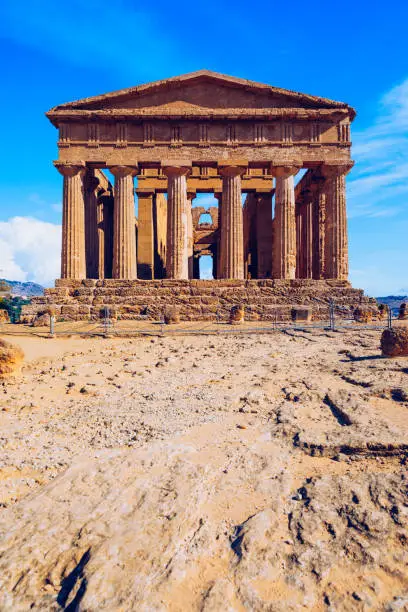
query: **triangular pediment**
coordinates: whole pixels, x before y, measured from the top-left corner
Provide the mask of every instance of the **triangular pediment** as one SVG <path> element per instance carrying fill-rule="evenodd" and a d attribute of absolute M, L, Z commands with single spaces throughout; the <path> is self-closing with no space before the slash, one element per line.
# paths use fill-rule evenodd
<path fill-rule="evenodd" d="M 288 108 L 297 109 L 350 109 L 347 104 L 309 95 L 278 88 L 205 70 L 172 78 L 68 103 L 53 108 L 50 113 L 64 111 L 120 111 L 146 114 L 165 113 L 170 115 L 180 113 L 200 113 L 213 110 L 217 112 L 225 110 L 248 109 L 248 111 L 266 111 L 270 109 Z"/>

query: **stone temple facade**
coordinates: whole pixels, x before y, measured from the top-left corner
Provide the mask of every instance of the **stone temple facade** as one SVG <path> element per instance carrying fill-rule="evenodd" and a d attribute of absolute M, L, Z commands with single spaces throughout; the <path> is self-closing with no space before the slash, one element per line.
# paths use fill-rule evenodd
<path fill-rule="evenodd" d="M 63 202 L 61 279 L 32 305 L 32 311 L 51 304 L 63 318 L 97 318 L 104 305 L 112 308 L 123 318 L 158 317 L 166 305 L 178 304 L 183 319 L 210 319 L 239 302 L 248 305 L 261 320 L 285 315 L 294 304 L 314 304 L 317 315 L 329 298 L 349 307 L 367 300 L 361 291 L 352 289 L 348 281 L 348 253 L 345 179 L 352 165 L 350 127 L 356 112 L 347 104 L 202 70 L 197 72 L 56 106 L 46 114 L 58 131 L 59 158 L 54 163 L 63 180 Z M 210 254 L 214 280 L 199 280 L 199 258 Z M 217 204 L 207 209 L 193 205 L 198 193 L 214 193 Z M 203 213 L 211 221 L 199 223 Z M 137 197 L 137 219 L 135 215 L 135 193 Z"/>

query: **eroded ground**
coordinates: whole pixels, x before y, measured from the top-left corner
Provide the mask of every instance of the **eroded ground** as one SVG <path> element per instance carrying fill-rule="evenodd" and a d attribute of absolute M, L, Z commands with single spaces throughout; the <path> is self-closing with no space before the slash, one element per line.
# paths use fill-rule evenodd
<path fill-rule="evenodd" d="M 0 610 L 206 610 L 408 610 L 407 541 L 408 359 L 381 359 L 378 332 L 355 330 L 335 333 L 320 331 L 261 334 L 121 339 L 20 339 L 28 359 L 21 373 L 0 387 Z"/>

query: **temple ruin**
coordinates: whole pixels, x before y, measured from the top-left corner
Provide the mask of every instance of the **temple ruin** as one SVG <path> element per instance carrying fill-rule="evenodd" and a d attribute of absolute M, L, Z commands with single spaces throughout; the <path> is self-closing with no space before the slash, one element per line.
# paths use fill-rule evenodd
<path fill-rule="evenodd" d="M 356 112 L 347 104 L 202 70 L 197 72 L 59 105 L 46 114 L 58 131 L 59 158 L 54 163 L 63 180 L 63 205 L 61 277 L 37 304 L 53 304 L 62 316 L 74 318 L 96 317 L 102 305 L 117 309 L 123 317 L 156 316 L 166 304 L 179 304 L 184 318 L 211 318 L 237 301 L 252 305 L 260 318 L 268 319 L 294 304 L 319 303 L 332 298 L 349 305 L 364 301 L 362 292 L 351 288 L 348 279 L 348 251 L 345 180 L 352 165 L 350 126 Z M 213 280 L 199 280 L 199 259 L 211 255 Z M 193 205 L 196 197 L 200 193 L 214 194 L 214 205 L 208 208 Z M 199 222 L 203 214 L 208 222 Z"/>

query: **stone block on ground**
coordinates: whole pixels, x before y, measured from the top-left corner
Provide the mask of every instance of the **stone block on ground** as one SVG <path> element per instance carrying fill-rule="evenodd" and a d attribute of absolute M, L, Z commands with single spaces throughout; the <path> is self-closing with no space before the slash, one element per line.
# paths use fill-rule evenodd
<path fill-rule="evenodd" d="M 164 320 L 166 324 L 175 324 L 180 322 L 180 315 L 179 310 L 177 307 L 173 306 L 174 307 L 169 307 L 165 309 L 164 314 Z"/>
<path fill-rule="evenodd" d="M 24 359 L 24 354 L 22 350 L 18 347 L 4 340 L 0 339 L 0 379 L 8 376 L 12 374 Z"/>
<path fill-rule="evenodd" d="M 293 307 L 291 310 L 291 315 L 292 321 L 297 322 L 311 322 L 312 320 L 312 308 L 310 307 L 305 306 L 301 307 Z"/>
<path fill-rule="evenodd" d="M 372 309 L 359 306 L 355 309 L 353 314 L 354 318 L 355 321 L 361 323 L 369 323 L 372 321 L 373 317 L 373 313 Z"/>
<path fill-rule="evenodd" d="M 244 318 L 245 310 L 243 305 L 239 304 L 232 307 L 230 311 L 229 322 L 230 324 L 234 325 L 238 325 L 243 323 L 244 322 Z"/>
<path fill-rule="evenodd" d="M 404 320 L 408 319 L 408 311 L 407 304 L 404 302 L 400 304 L 399 311 L 398 319 L 403 320 Z"/>
<path fill-rule="evenodd" d="M 385 329 L 382 334 L 381 339 L 381 348 L 383 355 L 391 357 L 408 356 L 408 328 L 404 327 L 398 327 L 391 329 Z"/>

